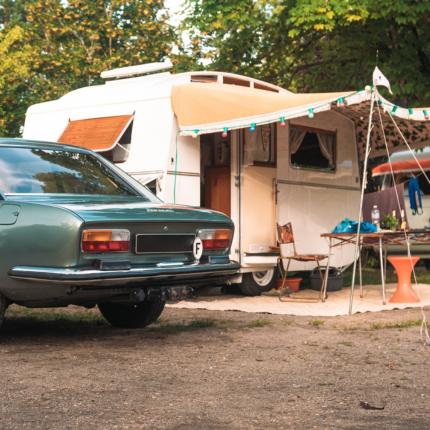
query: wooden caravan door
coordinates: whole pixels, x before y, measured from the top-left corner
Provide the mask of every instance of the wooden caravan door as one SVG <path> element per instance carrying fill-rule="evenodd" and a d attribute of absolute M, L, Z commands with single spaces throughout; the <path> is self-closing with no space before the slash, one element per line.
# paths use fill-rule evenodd
<path fill-rule="evenodd" d="M 205 172 L 205 202 L 204 206 L 213 209 L 220 211 L 230 217 L 231 215 L 231 188 L 230 183 L 231 177 L 230 170 L 230 166 L 207 166 Z"/>
<path fill-rule="evenodd" d="M 219 211 L 231 217 L 231 172 L 230 159 L 231 155 L 230 140 L 230 136 L 224 138 L 221 133 L 213 133 L 200 136 L 201 166 L 201 206 Z"/>

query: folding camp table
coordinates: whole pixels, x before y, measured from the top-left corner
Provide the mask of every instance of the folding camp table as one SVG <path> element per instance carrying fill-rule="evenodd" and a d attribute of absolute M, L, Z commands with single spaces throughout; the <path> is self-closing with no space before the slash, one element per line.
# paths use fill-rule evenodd
<path fill-rule="evenodd" d="M 379 247 L 381 266 L 381 275 L 383 294 L 383 304 L 386 305 L 385 292 L 386 253 L 387 246 L 394 244 L 398 244 L 406 246 L 409 244 L 411 246 L 417 243 L 425 243 L 430 245 L 430 230 L 417 229 L 415 230 L 398 230 L 394 232 L 390 231 L 381 231 L 374 233 L 360 233 L 360 240 L 359 244 L 361 250 L 361 246 L 370 246 Z M 357 237 L 357 233 L 324 233 L 320 236 L 329 239 L 329 251 L 324 284 L 324 299 L 326 296 L 326 292 L 331 253 L 333 248 L 344 246 L 350 244 L 356 244 Z M 364 297 L 363 296 L 361 273 L 361 259 L 359 253 L 360 294 L 360 298 Z M 385 264 L 383 264 L 384 260 L 382 251 L 385 247 Z"/>

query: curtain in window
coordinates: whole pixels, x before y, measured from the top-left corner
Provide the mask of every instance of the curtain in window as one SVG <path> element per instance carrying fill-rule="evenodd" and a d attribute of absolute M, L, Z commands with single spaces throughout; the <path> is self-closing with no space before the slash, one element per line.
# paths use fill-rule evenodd
<path fill-rule="evenodd" d="M 256 145 L 257 133 L 258 132 L 248 132 L 250 133 L 245 133 L 245 140 L 244 151 L 243 166 L 249 166 L 254 164 L 254 161 L 252 152 Z"/>
<path fill-rule="evenodd" d="M 332 170 L 334 167 L 334 136 L 332 135 L 321 134 L 317 133 L 318 140 L 320 149 L 325 158 L 329 161 L 329 166 Z"/>
<path fill-rule="evenodd" d="M 293 128 L 290 128 L 290 154 L 295 154 L 301 145 L 306 134 L 306 131 Z"/>

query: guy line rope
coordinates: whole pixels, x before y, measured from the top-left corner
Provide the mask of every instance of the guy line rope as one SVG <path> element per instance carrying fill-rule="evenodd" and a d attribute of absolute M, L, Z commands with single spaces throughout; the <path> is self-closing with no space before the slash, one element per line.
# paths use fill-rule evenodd
<path fill-rule="evenodd" d="M 422 322 L 420 331 L 421 339 L 423 338 L 423 331 L 426 339 L 426 344 L 430 347 L 430 338 L 426 321 L 426 317 L 421 300 L 418 283 L 417 280 L 410 250 L 410 245 L 409 240 L 404 226 L 403 232 L 404 231 L 406 243 L 407 243 L 408 257 L 410 258 L 414 280 L 420 302 L 420 306 L 422 314 Z M 396 196 L 399 208 L 399 211 L 401 211 L 400 201 L 395 183 L 395 179 L 386 138 L 383 124 L 382 117 L 379 106 L 379 103 L 376 103 L 377 105 L 379 117 L 381 125 L 381 129 L 383 134 L 384 142 L 387 154 L 394 186 Z M 389 117 L 390 117 L 402 138 L 427 180 L 430 185 L 430 181 L 415 155 L 406 140 L 404 136 L 397 125 L 393 117 L 389 113 Z M 379 95 L 376 88 L 374 90 L 378 96 L 379 100 Z M 383 264 L 382 260 L 380 264 Z M 384 277 L 386 274 L 384 271 Z"/>

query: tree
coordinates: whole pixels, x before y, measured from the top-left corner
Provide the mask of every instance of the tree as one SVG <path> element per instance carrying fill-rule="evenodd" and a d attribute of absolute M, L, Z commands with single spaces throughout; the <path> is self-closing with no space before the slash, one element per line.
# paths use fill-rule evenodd
<path fill-rule="evenodd" d="M 370 83 L 378 49 L 381 68 L 391 82 L 396 103 L 411 107 L 428 105 L 430 93 L 430 3 L 413 0 L 396 1 L 392 0 L 186 0 L 185 6 L 190 16 L 185 20 L 183 28 L 192 35 L 192 47 L 188 53 L 204 52 L 211 61 L 209 68 L 245 74 L 295 91 L 308 92 L 317 92 L 359 89 Z"/>
<path fill-rule="evenodd" d="M 2 16 L 10 16 L 3 21 L 8 23 L 0 32 L 0 52 L 10 65 L 0 65 L 0 106 L 2 118 L 0 125 L 0 133 L 4 136 L 19 136 L 27 107 L 33 104 L 58 98 L 74 89 L 89 85 L 101 83 L 100 74 L 103 70 L 145 63 L 163 61 L 170 52 L 172 44 L 175 40 L 175 33 L 167 21 L 169 17 L 162 0 L 70 0 L 66 2 L 59 0 L 26 0 L 24 13 L 21 9 L 21 20 L 17 18 L 15 13 L 7 14 L 5 8 Z M 9 0 L 3 3 L 14 3 Z"/>
<path fill-rule="evenodd" d="M 0 27 L 6 27 L 8 26 L 13 27 L 16 25 L 26 21 L 26 17 L 25 4 L 26 0 L 0 0 Z"/>

